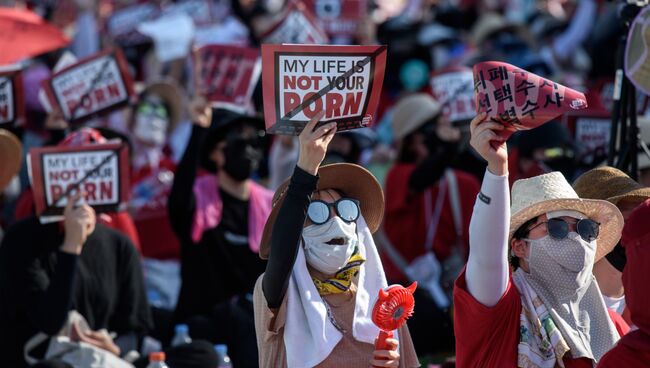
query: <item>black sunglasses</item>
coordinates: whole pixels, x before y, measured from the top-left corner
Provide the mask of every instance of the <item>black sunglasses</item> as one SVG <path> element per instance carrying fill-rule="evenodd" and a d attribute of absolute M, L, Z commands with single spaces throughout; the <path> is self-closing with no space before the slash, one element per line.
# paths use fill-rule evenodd
<path fill-rule="evenodd" d="M 333 207 L 335 209 L 336 215 L 340 217 L 343 221 L 350 223 L 356 221 L 360 215 L 359 201 L 351 198 L 342 198 L 333 203 L 329 203 L 321 200 L 314 200 L 308 205 L 307 216 L 312 223 L 318 225 L 326 223 L 331 217 L 331 213 L 330 208 Z"/>
<path fill-rule="evenodd" d="M 547 221 L 538 223 L 538 224 L 528 229 L 530 231 L 543 224 L 546 224 L 548 234 L 553 238 L 559 240 L 565 239 L 568 235 L 570 228 L 570 223 L 563 219 L 559 218 L 552 218 Z M 590 242 L 596 239 L 599 235 L 600 223 L 597 222 L 590 219 L 582 219 L 575 222 L 577 232 L 583 240 Z"/>

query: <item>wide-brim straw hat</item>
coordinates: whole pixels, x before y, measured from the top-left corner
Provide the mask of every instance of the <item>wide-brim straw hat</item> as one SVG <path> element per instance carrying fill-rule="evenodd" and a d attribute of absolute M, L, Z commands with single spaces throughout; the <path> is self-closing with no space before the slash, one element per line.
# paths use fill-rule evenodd
<path fill-rule="evenodd" d="M 597 239 L 596 262 L 607 254 L 615 247 L 620 238 L 624 223 L 622 215 L 616 206 L 609 202 L 603 200 L 581 199 L 564 177 L 560 172 L 553 172 L 526 179 L 517 180 L 512 187 L 512 200 L 509 239 L 511 239 L 515 231 L 527 221 L 549 212 L 564 210 L 571 210 L 581 212 L 591 219 L 600 223 L 600 233 Z"/>
<path fill-rule="evenodd" d="M 384 211 L 384 195 L 380 184 L 374 176 L 366 169 L 358 165 L 347 163 L 338 163 L 321 166 L 318 171 L 319 178 L 316 190 L 335 189 L 343 192 L 345 196 L 359 201 L 361 212 L 371 232 L 377 231 L 382 222 Z M 271 235 L 275 221 L 284 199 L 291 179 L 287 179 L 284 183 L 279 186 L 273 197 L 272 203 L 273 207 L 264 228 L 259 255 L 263 259 L 269 259 Z"/>
<path fill-rule="evenodd" d="M 394 108 L 391 124 L 394 138 L 396 140 L 400 140 L 416 130 L 428 121 L 440 114 L 443 106 L 429 94 L 423 93 L 416 93 L 402 98 L 397 102 Z"/>
<path fill-rule="evenodd" d="M 0 129 L 0 190 L 4 189 L 18 172 L 20 168 L 22 160 L 22 145 L 18 138 L 14 134 L 9 131 L 4 129 Z"/>
<path fill-rule="evenodd" d="M 141 96 L 154 95 L 160 97 L 162 101 L 169 109 L 169 131 L 172 132 L 182 119 L 183 115 L 184 98 L 179 86 L 174 82 L 170 80 L 166 80 L 162 81 L 159 81 L 142 86 L 142 90 L 139 95 Z"/>
<path fill-rule="evenodd" d="M 631 178 L 624 172 L 616 168 L 606 166 L 595 168 L 584 173 L 574 182 L 573 187 L 577 194 L 582 198 L 599 199 L 608 201 L 616 205 L 621 201 L 632 201 L 640 203 L 650 198 L 650 187 L 645 187 Z"/>

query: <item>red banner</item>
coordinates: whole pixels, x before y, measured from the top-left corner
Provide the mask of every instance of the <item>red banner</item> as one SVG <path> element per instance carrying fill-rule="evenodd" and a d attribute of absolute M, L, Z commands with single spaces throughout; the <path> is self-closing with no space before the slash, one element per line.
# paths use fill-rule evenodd
<path fill-rule="evenodd" d="M 367 0 L 305 0 L 306 5 L 316 16 L 320 27 L 331 36 L 348 36 L 352 37 L 356 36 L 360 22 L 368 11 L 368 5 Z"/>
<path fill-rule="evenodd" d="M 499 133 L 507 139 L 515 131 L 535 128 L 569 111 L 579 110 L 587 108 L 587 102 L 584 94 L 543 78 L 524 70 L 506 63 L 490 61 L 477 64 L 473 67 L 476 104 L 478 113 L 486 112 L 490 120 L 503 124 L 507 128 Z"/>
<path fill-rule="evenodd" d="M 335 46 L 313 45 L 262 45 L 264 109 L 267 132 L 275 134 L 299 134 L 305 124 L 321 110 L 326 112 L 321 122 L 337 122 L 339 131 L 371 126 L 373 122 L 382 87 L 386 61 L 386 46 Z"/>
<path fill-rule="evenodd" d="M 261 72 L 261 61 L 258 49 L 221 45 L 208 45 L 198 49 L 194 52 L 197 79 L 196 83 L 198 91 L 205 96 L 208 100 L 216 105 L 223 104 L 230 104 L 238 106 L 245 106 L 250 104 L 252 94 Z"/>
<path fill-rule="evenodd" d="M 326 34 L 319 26 L 313 15 L 307 10 L 305 5 L 301 2 L 291 2 L 278 19 L 278 22 L 261 36 L 264 43 L 273 44 L 327 44 L 329 41 Z"/>
<path fill-rule="evenodd" d="M 44 89 L 52 106 L 60 110 L 65 120 L 71 123 L 80 122 L 114 110 L 128 104 L 134 95 L 132 78 L 128 72 L 127 64 L 120 50 L 114 51 L 105 51 L 82 60 L 52 75 L 50 79 L 43 82 Z"/>
<path fill-rule="evenodd" d="M 25 106 L 23 100 L 24 99 L 21 74 L 20 69 L 0 69 L 0 125 L 7 124 L 21 125 L 23 123 Z"/>
<path fill-rule="evenodd" d="M 433 74 L 430 81 L 433 96 L 442 106 L 442 113 L 451 123 L 461 122 L 465 122 L 472 119 L 476 116 L 476 103 L 474 98 L 473 83 L 473 75 L 471 69 L 462 67 L 456 67 L 445 69 Z"/>
<path fill-rule="evenodd" d="M 85 201 L 98 212 L 111 212 L 125 208 L 128 200 L 129 190 L 129 171 L 128 150 L 126 145 L 121 143 L 110 143 L 71 147 L 42 147 L 30 149 L 28 160 L 28 166 L 30 179 L 33 190 L 36 210 L 37 215 L 43 220 L 47 221 L 60 219 L 67 202 L 67 197 L 79 190 L 86 192 Z"/>

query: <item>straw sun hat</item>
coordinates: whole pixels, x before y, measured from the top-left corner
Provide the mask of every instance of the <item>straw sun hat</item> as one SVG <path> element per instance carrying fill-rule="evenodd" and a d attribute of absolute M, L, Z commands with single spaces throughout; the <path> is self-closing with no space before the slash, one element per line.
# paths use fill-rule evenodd
<path fill-rule="evenodd" d="M 595 168 L 584 173 L 575 181 L 573 186 L 575 190 L 582 198 L 599 199 L 608 201 L 617 206 L 621 200 L 628 200 L 639 203 L 639 204 L 650 197 L 650 187 L 645 187 L 631 178 L 625 173 L 619 169 L 607 166 Z"/>
<path fill-rule="evenodd" d="M 384 212 L 384 195 L 381 186 L 375 177 L 366 169 L 358 165 L 346 163 L 338 163 L 320 167 L 318 171 L 319 178 L 316 191 L 326 189 L 334 189 L 342 191 L 346 197 L 357 199 L 360 203 L 361 212 L 372 234 L 380 227 Z M 273 207 L 264 228 L 259 255 L 263 259 L 268 259 L 270 248 L 270 241 L 272 230 L 280 208 L 283 202 L 290 180 L 289 178 L 279 186 L 273 197 L 272 203 Z"/>
<path fill-rule="evenodd" d="M 603 200 L 583 199 L 579 198 L 575 191 L 559 171 L 546 174 L 527 179 L 518 180 L 514 184 L 512 190 L 512 200 L 509 239 L 513 236 L 514 232 L 527 221 L 549 212 L 563 210 L 573 210 L 583 213 L 589 218 L 600 223 L 600 232 L 597 240 L 596 261 L 608 254 L 615 246 L 620 238 L 623 226 L 623 217 L 615 205 Z"/>
<path fill-rule="evenodd" d="M 416 130 L 425 123 L 439 114 L 442 109 L 442 105 L 434 99 L 431 95 L 424 93 L 417 93 L 402 98 L 396 104 L 393 111 L 392 126 L 393 133 L 395 140 L 400 140 Z"/>
<path fill-rule="evenodd" d="M 0 129 L 0 191 L 3 190 L 16 174 L 19 171 L 22 159 L 22 145 L 16 136 L 12 133 L 4 129 Z"/>

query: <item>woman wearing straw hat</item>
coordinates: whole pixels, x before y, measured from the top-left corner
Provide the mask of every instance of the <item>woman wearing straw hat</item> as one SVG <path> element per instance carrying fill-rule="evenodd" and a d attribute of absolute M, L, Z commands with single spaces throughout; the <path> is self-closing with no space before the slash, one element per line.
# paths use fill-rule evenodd
<path fill-rule="evenodd" d="M 371 234 L 380 226 L 383 215 L 384 198 L 381 186 L 369 172 L 360 166 L 345 163 L 319 166 L 325 156 L 328 145 L 336 131 L 336 125 L 332 123 L 315 128 L 322 113 L 308 123 L 300 136 L 300 157 L 293 176 L 278 188 L 273 199 L 273 208 L 263 232 L 259 256 L 268 260 L 266 271 L 257 281 L 254 294 L 255 323 L 261 367 L 366 367 L 371 364 L 378 367 L 419 367 L 418 361 L 406 325 L 399 329 L 397 335 L 399 340 L 389 340 L 392 350 L 374 350 L 373 342 L 380 330 L 371 322 L 371 310 L 380 288 L 386 287 L 386 280 Z"/>
<path fill-rule="evenodd" d="M 505 142 L 495 133 L 503 128 L 502 124 L 486 121 L 484 114 L 472 120 L 471 129 L 471 144 L 488 162 L 488 168 L 475 206 L 470 229 L 470 252 L 467 266 L 456 282 L 454 297 L 458 365 L 462 367 L 592 367 L 620 338 L 610 318 L 592 274 L 593 263 L 600 259 L 614 247 L 620 237 L 623 221 L 621 212 L 607 201 L 580 199 L 561 174 L 554 172 L 514 182 L 511 208 L 508 187 L 507 150 Z M 511 273 L 507 261 L 510 248 L 514 269 Z"/>

